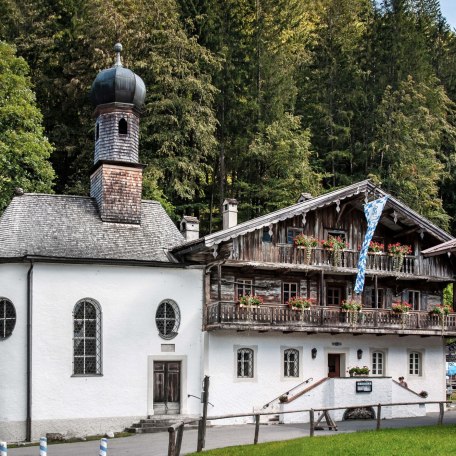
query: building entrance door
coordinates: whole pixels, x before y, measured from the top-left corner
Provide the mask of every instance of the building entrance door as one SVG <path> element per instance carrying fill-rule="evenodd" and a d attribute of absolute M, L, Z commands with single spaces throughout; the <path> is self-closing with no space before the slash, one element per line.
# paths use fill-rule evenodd
<path fill-rule="evenodd" d="M 153 387 L 154 395 L 154 404 L 153 406 L 155 415 L 174 415 L 180 413 L 180 372 L 181 363 L 174 361 L 156 361 L 154 364 L 154 383 Z"/>
<path fill-rule="evenodd" d="M 333 378 L 340 377 L 341 355 L 339 354 L 328 354 L 328 377 Z"/>

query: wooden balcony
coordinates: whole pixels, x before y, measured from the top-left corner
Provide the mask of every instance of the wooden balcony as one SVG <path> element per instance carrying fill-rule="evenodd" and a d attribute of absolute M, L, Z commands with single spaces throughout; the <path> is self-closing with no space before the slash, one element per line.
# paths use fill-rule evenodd
<path fill-rule="evenodd" d="M 267 305 L 247 307 L 241 307 L 237 304 L 232 302 L 216 302 L 209 304 L 206 308 L 205 323 L 205 330 L 223 329 L 294 332 L 323 333 L 384 334 L 435 336 L 456 336 L 456 312 L 444 317 L 431 316 L 425 311 L 415 311 L 404 314 L 396 314 L 386 309 L 370 309 L 359 312 L 342 312 L 340 308 L 316 306 L 303 311 L 294 310 L 282 305 Z"/>
<path fill-rule="evenodd" d="M 356 273 L 359 256 L 359 251 L 351 250 L 341 251 L 340 262 L 335 261 L 333 253 L 327 249 L 319 248 L 312 249 L 310 257 L 307 256 L 306 251 L 289 244 L 277 244 L 276 246 L 268 245 L 254 254 L 254 258 L 239 251 L 228 263 L 233 265 L 242 263 L 246 261 L 256 263 L 260 262 L 265 264 L 274 263 L 279 266 L 286 264 L 296 265 L 304 269 L 324 269 L 342 273 Z M 425 278 L 430 277 L 443 280 L 453 281 L 453 272 L 449 266 L 441 261 L 436 257 L 425 258 L 420 255 L 416 256 L 410 255 L 404 256 L 403 262 L 399 268 L 396 258 L 386 253 L 369 253 L 367 257 L 366 270 L 368 274 L 376 274 L 380 276 L 404 276 Z"/>

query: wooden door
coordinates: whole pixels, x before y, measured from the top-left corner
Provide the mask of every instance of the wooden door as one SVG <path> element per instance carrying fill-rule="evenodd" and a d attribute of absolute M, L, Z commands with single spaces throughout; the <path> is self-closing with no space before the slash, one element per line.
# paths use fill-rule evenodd
<path fill-rule="evenodd" d="M 180 362 L 161 361 L 159 362 L 154 362 L 154 414 L 161 415 L 179 414 L 180 410 Z"/>
<path fill-rule="evenodd" d="M 328 354 L 328 377 L 333 378 L 340 377 L 340 354 Z"/>

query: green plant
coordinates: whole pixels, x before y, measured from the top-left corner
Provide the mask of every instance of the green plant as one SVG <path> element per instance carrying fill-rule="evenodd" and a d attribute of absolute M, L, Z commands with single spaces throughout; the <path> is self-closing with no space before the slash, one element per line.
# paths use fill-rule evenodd
<path fill-rule="evenodd" d="M 310 298 L 304 298 L 297 296 L 290 298 L 287 304 L 290 308 L 294 308 L 301 309 L 309 308 L 313 303 L 314 305 L 314 300 Z"/>
<path fill-rule="evenodd" d="M 354 311 L 360 311 L 362 308 L 362 304 L 361 302 L 350 299 L 342 301 L 341 305 L 341 309 L 345 310 Z"/>
<path fill-rule="evenodd" d="M 263 304 L 263 298 L 259 296 L 253 295 L 244 295 L 239 298 L 239 302 L 241 305 L 248 306 L 257 306 Z"/>
<path fill-rule="evenodd" d="M 408 313 L 412 308 L 412 307 L 409 303 L 405 302 L 399 303 L 401 302 L 396 302 L 398 303 L 393 303 L 392 308 L 391 308 L 394 313 L 402 314 L 404 313 Z"/>
<path fill-rule="evenodd" d="M 340 250 L 347 249 L 348 247 L 348 243 L 339 236 L 335 237 L 333 236 L 329 236 L 327 240 L 321 241 L 322 247 L 326 249 L 335 250 Z"/>
<path fill-rule="evenodd" d="M 388 252 L 392 255 L 398 256 L 402 256 L 411 254 L 412 250 L 411 246 L 407 245 L 401 245 L 398 241 L 398 243 L 388 245 Z"/>
<path fill-rule="evenodd" d="M 429 312 L 430 315 L 436 315 L 440 316 L 447 315 L 450 313 L 450 309 L 449 306 L 443 305 L 437 305 L 433 307 Z"/>
<path fill-rule="evenodd" d="M 348 371 L 350 375 L 368 375 L 370 371 L 370 369 L 366 366 L 361 367 L 357 366 L 351 368 L 349 368 Z"/>
<path fill-rule="evenodd" d="M 294 245 L 296 246 L 300 246 L 308 248 L 314 248 L 318 246 L 319 242 L 315 237 L 305 235 L 301 233 L 294 238 Z"/>

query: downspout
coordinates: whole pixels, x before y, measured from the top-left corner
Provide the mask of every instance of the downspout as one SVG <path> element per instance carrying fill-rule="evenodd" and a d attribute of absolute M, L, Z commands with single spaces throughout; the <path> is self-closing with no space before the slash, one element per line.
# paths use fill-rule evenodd
<path fill-rule="evenodd" d="M 33 262 L 31 259 L 30 263 L 30 267 L 27 274 L 27 364 L 26 409 L 26 441 L 30 442 L 32 439 L 32 313 L 33 291 Z"/>

